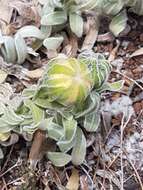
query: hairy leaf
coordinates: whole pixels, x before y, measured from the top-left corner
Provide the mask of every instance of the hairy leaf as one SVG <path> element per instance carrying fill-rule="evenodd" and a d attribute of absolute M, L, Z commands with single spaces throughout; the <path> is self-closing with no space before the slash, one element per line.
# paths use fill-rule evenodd
<path fill-rule="evenodd" d="M 67 119 L 63 119 L 64 135 L 62 139 L 59 139 L 61 140 L 57 142 L 57 144 L 62 152 L 66 152 L 72 148 L 74 144 L 76 134 L 77 126 L 77 122 L 72 118 L 74 117 L 70 117 Z"/>
<path fill-rule="evenodd" d="M 21 28 L 18 30 L 18 34 L 22 35 L 20 36 L 24 38 L 31 37 L 41 39 L 41 40 L 45 38 L 44 32 L 43 34 L 42 31 L 35 26 L 31 25 L 27 25 L 29 26 L 25 26 Z"/>
<path fill-rule="evenodd" d="M 62 36 L 57 36 L 59 37 L 50 37 L 45 39 L 43 43 L 44 46 L 48 49 L 54 50 L 58 48 L 60 46 L 64 39 Z"/>
<path fill-rule="evenodd" d="M 53 12 L 43 16 L 41 20 L 41 24 L 44 25 L 50 25 L 50 26 L 62 24 L 66 22 L 67 20 L 67 16 L 65 12 L 63 11 L 57 11 Z"/>
<path fill-rule="evenodd" d="M 104 10 L 102 11 L 108 15 L 115 15 L 119 13 L 123 7 L 124 5 L 124 1 L 122 0 L 107 0 L 109 1 L 106 0 L 102 0 L 102 7 L 100 7 Z"/>
<path fill-rule="evenodd" d="M 81 37 L 83 33 L 83 20 L 81 16 L 75 13 L 70 13 L 69 16 L 69 21 L 70 27 L 73 33 L 77 35 L 79 37 Z"/>
<path fill-rule="evenodd" d="M 0 147 L 0 159 L 3 159 L 4 157 L 4 155 L 2 149 Z"/>
<path fill-rule="evenodd" d="M 79 118 L 84 116 L 88 114 L 94 110 L 99 108 L 100 102 L 100 98 L 99 94 L 95 91 L 92 91 L 90 95 L 87 100 L 88 101 L 87 104 L 86 108 L 84 109 L 80 112 L 76 114 L 75 115 L 76 118 Z"/>
<path fill-rule="evenodd" d="M 83 10 L 83 11 L 86 10 L 92 10 L 92 9 L 101 7 L 101 0 L 95 0 L 97 1 L 93 0 L 86 0 L 80 1 L 76 0 L 77 5 L 78 9 Z"/>
<path fill-rule="evenodd" d="M 84 128 L 88 131 L 91 132 L 95 132 L 99 126 L 100 122 L 100 113 L 95 111 L 85 116 L 84 124 Z"/>
<path fill-rule="evenodd" d="M 11 62 L 12 62 L 12 63 L 16 61 L 16 53 L 15 42 L 13 38 L 9 36 L 5 36 L 3 37 L 4 43 L 2 47 L 1 46 L 1 51 L 4 58 L 8 63 Z"/>
<path fill-rule="evenodd" d="M 39 126 L 38 128 L 42 130 L 46 130 L 48 133 L 48 137 L 57 141 L 58 141 L 62 138 L 63 138 L 64 135 L 64 131 L 63 127 L 53 121 L 53 119 L 55 118 L 51 117 L 49 118 L 48 118 L 42 121 Z"/>
<path fill-rule="evenodd" d="M 124 9 L 123 11 L 119 13 L 119 14 L 114 17 L 113 18 L 109 26 L 110 29 L 112 33 L 116 36 L 117 36 L 125 29 L 127 22 L 127 17 L 126 12 Z"/>
<path fill-rule="evenodd" d="M 71 156 L 67 154 L 59 152 L 48 152 L 47 155 L 48 157 L 52 162 L 55 166 L 62 167 L 64 166 L 71 161 Z"/>
<path fill-rule="evenodd" d="M 27 56 L 27 48 L 26 44 L 24 40 L 20 34 L 16 34 L 15 37 L 15 46 L 17 54 L 17 63 L 20 64 L 24 62 Z"/>
<path fill-rule="evenodd" d="M 97 89 L 99 93 L 100 93 L 107 90 L 112 91 L 117 91 L 117 92 L 121 90 L 123 86 L 125 81 L 123 80 L 121 80 L 116 82 L 110 83 L 108 83 L 108 82 L 104 84 L 101 88 Z"/>
<path fill-rule="evenodd" d="M 31 100 L 25 100 L 25 104 L 30 110 L 32 114 L 34 123 L 37 124 L 41 122 L 44 117 L 44 111 L 33 103 Z"/>
<path fill-rule="evenodd" d="M 131 9 L 129 9 L 139 15 L 143 15 L 143 1 L 141 0 L 134 0 L 134 2 L 130 1 L 133 3 L 129 6 L 131 6 Z"/>
<path fill-rule="evenodd" d="M 79 128 L 78 127 L 76 135 L 76 139 L 75 144 L 72 151 L 72 160 L 73 164 L 78 165 L 82 164 L 85 158 L 86 152 L 86 140 L 84 135 L 81 129 Z"/>

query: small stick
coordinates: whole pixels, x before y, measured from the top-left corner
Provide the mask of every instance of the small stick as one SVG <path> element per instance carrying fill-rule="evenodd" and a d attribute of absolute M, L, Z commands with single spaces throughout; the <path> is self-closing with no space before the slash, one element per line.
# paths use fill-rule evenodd
<path fill-rule="evenodd" d="M 125 116 L 123 115 L 120 128 L 121 133 L 120 138 L 120 142 L 121 140 L 120 144 L 120 148 L 121 150 L 120 155 L 121 169 L 121 190 L 124 190 L 123 186 L 124 184 L 124 175 L 123 160 L 123 134 L 124 130 L 126 127 L 131 117 L 131 115 L 129 115 L 127 121 L 124 123 Z"/>
<path fill-rule="evenodd" d="M 12 153 L 14 146 L 15 145 L 12 145 L 9 153 L 7 159 L 4 164 L 2 170 L 1 168 L 0 175 L 3 171 L 4 173 L 5 167 L 6 167 L 8 162 L 10 159 L 10 157 Z"/>
<path fill-rule="evenodd" d="M 2 177 L 2 179 L 4 186 L 2 190 L 8 190 L 6 182 L 4 177 Z"/>
<path fill-rule="evenodd" d="M 1 174 L 0 173 L 0 178 L 10 171 L 14 168 L 21 165 L 22 163 L 22 162 L 19 158 L 18 161 L 11 167 L 7 169 L 9 170 L 7 170 Z"/>
<path fill-rule="evenodd" d="M 115 57 L 120 45 L 120 41 L 118 40 L 116 40 L 117 45 L 116 45 L 115 49 L 114 47 L 110 53 L 109 58 L 108 56 L 108 61 L 111 62 L 115 60 Z"/>
<path fill-rule="evenodd" d="M 115 70 L 111 71 L 119 74 L 126 78 L 134 83 L 142 90 L 143 90 L 143 87 L 137 82 L 133 79 L 122 73 L 118 71 L 113 71 Z"/>
<path fill-rule="evenodd" d="M 143 184 L 139 174 L 137 170 L 132 162 L 129 158 L 126 152 L 124 150 L 124 152 L 126 156 L 128 161 L 132 167 L 135 173 L 140 185 L 141 189 L 142 190 L 143 190 Z"/>
<path fill-rule="evenodd" d="M 120 155 L 120 151 L 110 163 L 107 167 L 108 167 L 108 170 L 110 168 Z"/>

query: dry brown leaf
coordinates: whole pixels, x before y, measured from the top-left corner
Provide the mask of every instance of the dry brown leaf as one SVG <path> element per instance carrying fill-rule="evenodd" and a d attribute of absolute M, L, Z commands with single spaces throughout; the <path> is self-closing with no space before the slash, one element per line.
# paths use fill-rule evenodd
<path fill-rule="evenodd" d="M 97 42 L 113 42 L 115 39 L 114 35 L 110 32 L 108 32 L 104 34 L 99 34 L 97 38 Z"/>
<path fill-rule="evenodd" d="M 7 141 L 1 142 L 0 143 L 4 146 L 9 146 L 14 144 L 18 142 L 19 138 L 19 136 L 17 134 L 13 133 L 12 133 L 10 137 Z"/>
<path fill-rule="evenodd" d="M 58 54 L 56 50 L 46 50 L 46 52 L 48 59 L 50 59 L 54 58 L 58 56 Z"/>
<path fill-rule="evenodd" d="M 89 190 L 88 179 L 86 175 L 82 175 L 80 178 L 80 182 L 81 188 L 83 190 Z"/>
<path fill-rule="evenodd" d="M 120 182 L 116 175 L 112 172 L 104 170 L 97 169 L 99 170 L 96 171 L 96 175 L 100 176 L 100 177 L 108 179 L 110 182 L 111 184 L 111 182 L 114 183 L 120 190 L 121 185 L 120 187 Z"/>
<path fill-rule="evenodd" d="M 0 16 L 0 20 L 1 20 L 7 23 L 8 24 L 9 24 L 12 16 L 13 8 L 9 6 L 10 0 L 0 0 L 0 14 L 1 12 Z"/>
<path fill-rule="evenodd" d="M 39 79 L 42 75 L 44 71 L 44 69 L 40 68 L 39 69 L 31 70 L 32 71 L 27 71 L 25 74 L 26 76 L 32 79 Z"/>
<path fill-rule="evenodd" d="M 137 56 L 143 55 L 143 47 L 137 50 L 133 53 L 130 55 L 130 58 Z"/>
<path fill-rule="evenodd" d="M 76 36 L 75 35 L 71 35 L 69 39 L 68 40 L 68 44 L 67 42 L 66 46 L 64 46 L 63 50 L 61 51 L 69 57 L 75 57 L 77 55 L 78 47 L 78 40 Z"/>
<path fill-rule="evenodd" d="M 78 190 L 79 186 L 79 174 L 77 170 L 75 169 L 72 170 L 72 175 L 71 175 L 67 184 L 66 187 L 68 190 Z"/>
<path fill-rule="evenodd" d="M 38 159 L 41 159 L 43 151 L 42 152 L 43 146 L 43 145 L 46 139 L 46 135 L 44 131 L 38 130 L 37 130 L 34 135 L 34 138 L 30 152 L 29 157 L 30 168 L 33 169 L 35 169 L 38 161 L 40 160 Z"/>
<path fill-rule="evenodd" d="M 36 8 L 32 3 L 24 2 L 18 1 L 20 0 L 16 0 L 12 2 L 11 1 L 10 6 L 18 11 L 19 15 L 20 15 L 24 18 L 31 21 L 40 22 L 40 17 Z"/>
<path fill-rule="evenodd" d="M 82 50 L 88 49 L 92 49 L 94 45 L 95 41 L 96 42 L 98 34 L 99 26 L 99 20 L 98 16 L 89 16 L 88 18 L 87 16 L 87 21 L 89 24 L 89 29 L 87 33 L 81 49 Z"/>
<path fill-rule="evenodd" d="M 120 45 L 120 41 L 117 40 L 116 42 L 117 44 L 115 47 L 115 49 L 114 47 L 110 53 L 109 57 L 108 58 L 109 63 L 110 62 L 114 61 L 117 53 Z"/>
<path fill-rule="evenodd" d="M 0 84 L 4 82 L 7 77 L 7 73 L 4 71 L 0 69 Z"/>

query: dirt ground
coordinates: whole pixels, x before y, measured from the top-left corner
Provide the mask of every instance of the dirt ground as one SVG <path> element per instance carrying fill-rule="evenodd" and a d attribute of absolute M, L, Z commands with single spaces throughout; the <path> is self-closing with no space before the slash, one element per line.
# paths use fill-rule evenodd
<path fill-rule="evenodd" d="M 129 24 L 131 28 L 130 32 L 110 42 L 104 41 L 97 41 L 94 46 L 94 51 L 103 53 L 107 58 L 110 56 L 113 69 L 110 76 L 109 81 L 115 81 L 119 79 L 125 80 L 124 88 L 119 93 L 111 92 L 107 92 L 103 94 L 101 111 L 102 123 L 96 133 L 90 133 L 85 132 L 88 143 L 86 159 L 85 163 L 78 167 L 74 167 L 71 163 L 65 167 L 61 168 L 54 167 L 50 161 L 48 161 L 45 155 L 40 158 L 35 169 L 29 167 L 28 158 L 31 145 L 31 142 L 25 141 L 23 137 L 20 137 L 19 141 L 14 145 L 2 147 L 4 154 L 4 159 L 1 160 L 0 183 L 0 190 L 62 190 L 66 189 L 66 185 L 70 178 L 71 174 L 75 171 L 79 182 L 79 189 L 84 190 L 100 189 L 105 190 L 118 190 L 123 186 L 125 190 L 138 190 L 143 189 L 143 49 L 139 56 L 131 56 L 135 51 L 143 46 L 143 17 L 139 17 L 135 15 L 129 15 L 130 19 Z M 17 70 L 17 74 L 12 74 L 8 76 L 7 80 L 18 93 L 23 90 L 24 86 L 18 78 L 19 74 Z M 32 67 L 37 69 L 41 63 L 45 65 L 45 57 L 42 57 L 41 60 L 35 60 L 36 64 Z M 32 79 L 31 84 L 35 83 L 38 80 Z M 23 84 L 28 84 L 25 80 Z M 46 146 L 50 146 L 48 141 Z"/>

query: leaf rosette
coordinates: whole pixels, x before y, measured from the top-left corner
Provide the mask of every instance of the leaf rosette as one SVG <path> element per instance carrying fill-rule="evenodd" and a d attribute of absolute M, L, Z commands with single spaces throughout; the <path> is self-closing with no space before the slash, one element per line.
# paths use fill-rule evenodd
<path fill-rule="evenodd" d="M 49 98 L 52 102 L 53 100 L 60 104 L 67 106 L 83 102 L 87 97 L 94 86 L 94 82 L 93 77 L 91 73 L 93 68 L 88 67 L 88 65 L 83 61 L 78 60 L 74 58 L 60 58 L 50 61 L 50 62 L 41 83 L 38 91 L 37 96 L 41 98 Z"/>
<path fill-rule="evenodd" d="M 46 133 L 48 138 L 53 139 L 57 144 L 56 152 L 48 152 L 47 155 L 50 160 L 57 166 L 63 166 L 72 160 L 72 164 L 79 165 L 84 162 L 86 153 L 86 139 L 82 128 L 89 132 L 95 132 L 100 124 L 100 101 L 101 97 L 100 94 L 105 90 L 112 90 L 117 91 L 122 87 L 123 83 L 122 81 L 116 82 L 111 84 L 107 82 L 111 70 L 111 66 L 106 60 L 103 55 L 94 53 L 86 50 L 85 52 L 81 53 L 77 59 L 73 58 L 68 58 L 64 56 L 59 56 L 53 59 L 48 63 L 42 78 L 37 85 L 34 85 L 24 90 L 20 103 L 15 104 L 14 99 L 10 100 L 10 103 L 3 101 L 0 111 L 1 116 L 0 119 L 0 141 L 6 141 L 10 136 L 11 132 L 15 132 L 23 135 L 32 136 L 36 130 L 44 130 Z"/>

